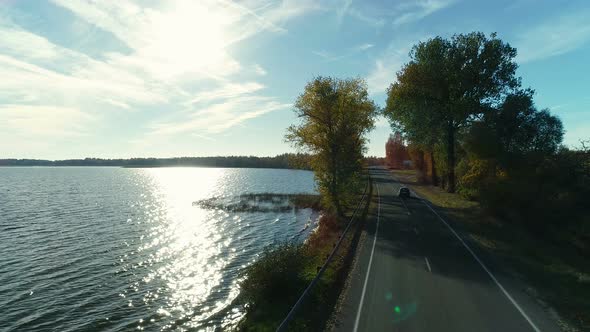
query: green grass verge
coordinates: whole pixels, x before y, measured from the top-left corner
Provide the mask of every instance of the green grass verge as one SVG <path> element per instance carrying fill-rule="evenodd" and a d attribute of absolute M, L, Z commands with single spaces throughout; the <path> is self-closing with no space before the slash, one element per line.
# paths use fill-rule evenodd
<path fill-rule="evenodd" d="M 518 224 L 505 222 L 491 216 L 477 203 L 463 198 L 459 195 L 447 193 L 437 187 L 417 183 L 414 171 L 391 170 L 393 174 L 403 183 L 413 189 L 416 193 L 434 204 L 477 243 L 505 266 L 517 277 L 525 281 L 525 283 L 533 287 L 529 292 L 538 299 L 549 304 L 565 321 L 560 322 L 564 330 L 575 330 L 590 331 L 590 261 L 581 255 L 571 244 L 562 240 L 548 241 L 532 234 Z"/>

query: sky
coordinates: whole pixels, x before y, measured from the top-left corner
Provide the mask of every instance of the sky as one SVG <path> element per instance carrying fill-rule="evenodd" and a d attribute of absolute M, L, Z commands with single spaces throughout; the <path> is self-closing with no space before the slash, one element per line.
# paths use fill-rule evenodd
<path fill-rule="evenodd" d="M 548 108 L 562 119 L 565 129 L 564 144 L 574 147 L 590 135 L 590 1 L 518 0 L 501 1 L 443 0 L 361 1 L 347 0 L 244 0 L 78 1 L 0 0 L 0 158 L 62 159 L 92 157 L 111 158 L 234 155 L 268 156 L 295 151 L 283 138 L 287 127 L 298 121 L 293 112 L 293 104 L 307 82 L 318 76 L 360 77 L 366 80 L 371 97 L 380 106 L 384 106 L 386 89 L 395 79 L 395 74 L 407 60 L 412 45 L 438 35 L 445 37 L 473 31 L 494 32 L 517 49 L 518 75 L 523 77 L 523 86 L 534 88 L 537 108 Z M 369 155 L 383 156 L 385 142 L 391 130 L 386 120 L 380 117 L 370 135 Z"/>

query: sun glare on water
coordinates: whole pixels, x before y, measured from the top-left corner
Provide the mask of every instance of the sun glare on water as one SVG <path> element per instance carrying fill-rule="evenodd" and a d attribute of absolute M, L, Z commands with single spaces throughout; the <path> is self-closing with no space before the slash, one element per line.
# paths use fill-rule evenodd
<path fill-rule="evenodd" d="M 153 193 L 161 204 L 159 216 L 152 219 L 148 238 L 142 250 L 158 249 L 152 259 L 160 263 L 143 281 L 147 283 L 155 282 L 162 283 L 167 292 L 160 294 L 166 296 L 166 304 L 158 309 L 159 315 L 176 317 L 182 326 L 197 326 L 220 309 L 225 308 L 238 293 L 237 285 L 233 287 L 225 300 L 212 303 L 208 308 L 195 308 L 200 304 L 205 302 L 215 288 L 223 282 L 221 270 L 233 259 L 226 252 L 232 239 L 224 235 L 224 228 L 213 222 L 218 217 L 207 211 L 195 207 L 191 204 L 193 200 L 207 197 L 217 194 L 214 189 L 223 181 L 224 173 L 221 169 L 205 169 L 198 173 L 200 177 L 195 177 L 196 172 L 190 168 L 156 169 L 142 170 L 152 183 Z M 151 298 L 144 299 L 149 303 Z"/>

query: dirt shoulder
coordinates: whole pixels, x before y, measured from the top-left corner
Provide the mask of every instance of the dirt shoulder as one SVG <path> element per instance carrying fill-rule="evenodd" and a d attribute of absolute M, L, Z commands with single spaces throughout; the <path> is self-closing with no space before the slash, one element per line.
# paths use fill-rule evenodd
<path fill-rule="evenodd" d="M 456 194 L 450 194 L 437 187 L 417 183 L 414 170 L 391 170 L 392 174 L 401 182 L 422 197 L 428 200 L 466 235 L 488 253 L 514 276 L 529 286 L 528 293 L 541 302 L 551 311 L 555 310 L 559 317 L 559 324 L 563 331 L 590 331 L 590 260 L 581 256 L 569 243 L 560 243 L 539 239 L 518 225 L 504 222 L 487 214 L 479 203 L 467 200 Z"/>

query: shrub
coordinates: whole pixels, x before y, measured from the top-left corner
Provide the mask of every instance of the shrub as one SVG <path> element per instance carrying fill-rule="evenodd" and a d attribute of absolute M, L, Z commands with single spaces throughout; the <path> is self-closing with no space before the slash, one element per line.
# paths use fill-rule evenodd
<path fill-rule="evenodd" d="M 587 238 L 589 207 L 587 203 L 590 192 L 590 154 L 586 151 L 573 151 L 564 149 L 555 155 L 546 157 L 543 161 L 536 164 L 528 163 L 526 167 L 511 172 L 502 176 L 498 176 L 495 181 L 489 181 L 480 187 L 480 201 L 490 211 L 514 222 L 519 222 L 528 227 L 531 231 L 548 235 L 557 236 L 556 231 L 563 237 L 568 237 L 567 232 L 573 233 L 575 237 Z"/>
<path fill-rule="evenodd" d="M 265 250 L 259 260 L 248 267 L 245 271 L 245 278 L 241 285 L 241 295 L 246 302 L 252 306 L 258 306 L 275 302 L 274 299 L 278 297 L 282 298 L 289 297 L 297 298 L 301 293 L 301 289 L 305 288 L 307 282 L 301 272 L 306 264 L 307 257 L 302 245 L 286 243 L 279 246 L 273 249 Z"/>
<path fill-rule="evenodd" d="M 341 229 L 341 224 L 336 216 L 332 214 L 323 214 L 320 218 L 318 222 L 318 226 L 316 230 L 311 234 L 307 241 L 307 245 L 308 245 L 310 249 L 317 249 L 322 246 L 326 246 L 326 244 L 333 238 L 338 236 Z"/>

